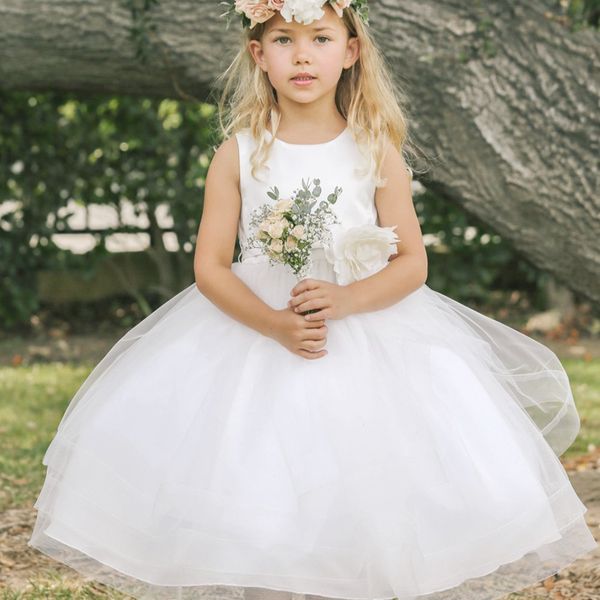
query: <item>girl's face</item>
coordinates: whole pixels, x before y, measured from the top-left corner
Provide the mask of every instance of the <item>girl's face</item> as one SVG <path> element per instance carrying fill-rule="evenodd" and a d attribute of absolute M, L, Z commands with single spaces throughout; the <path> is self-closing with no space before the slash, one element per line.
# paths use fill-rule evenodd
<path fill-rule="evenodd" d="M 338 81 L 344 68 L 348 68 L 358 59 L 358 39 L 349 37 L 347 29 L 332 7 L 326 4 L 323 8 L 325 14 L 322 18 L 305 25 L 294 20 L 288 24 L 278 12 L 265 23 L 265 30 L 260 41 L 256 40 L 249 41 L 249 49 L 258 66 L 267 73 L 270 81 L 277 92 L 279 103 L 283 96 L 295 102 L 306 103 L 312 102 L 328 94 L 334 96 Z M 309 84 L 296 83 L 293 78 L 305 71 L 314 77 Z"/>

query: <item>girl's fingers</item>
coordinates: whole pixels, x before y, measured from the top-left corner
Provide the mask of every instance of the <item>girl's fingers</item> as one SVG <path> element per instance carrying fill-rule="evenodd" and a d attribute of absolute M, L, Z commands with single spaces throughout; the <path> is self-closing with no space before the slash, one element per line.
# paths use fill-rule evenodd
<path fill-rule="evenodd" d="M 326 319 L 325 318 L 324 311 L 324 309 L 322 309 L 317 312 L 304 315 L 305 320 L 309 322 L 317 321 Z"/>
<path fill-rule="evenodd" d="M 305 321 L 306 328 L 311 329 L 315 328 L 319 328 L 325 325 L 325 321 L 326 320 L 322 319 L 321 320 L 313 321 Z"/>
<path fill-rule="evenodd" d="M 326 325 L 315 328 L 307 328 L 304 334 L 303 340 L 321 340 L 323 334 L 326 336 L 328 329 Z"/>
<path fill-rule="evenodd" d="M 293 308 L 294 311 L 300 314 L 309 310 L 322 310 L 326 308 L 331 304 L 322 299 L 314 299 L 316 300 L 307 301 Z"/>

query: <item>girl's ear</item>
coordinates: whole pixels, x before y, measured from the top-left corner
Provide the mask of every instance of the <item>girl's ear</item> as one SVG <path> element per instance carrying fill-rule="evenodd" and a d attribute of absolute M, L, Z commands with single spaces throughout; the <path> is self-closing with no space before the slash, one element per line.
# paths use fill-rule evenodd
<path fill-rule="evenodd" d="M 349 68 L 358 60 L 359 56 L 360 48 L 359 39 L 356 37 L 349 38 L 346 50 L 346 54 L 344 64 L 344 68 Z"/>
<path fill-rule="evenodd" d="M 251 40 L 248 44 L 248 49 L 253 58 L 255 62 L 263 71 L 267 71 L 267 67 L 264 58 L 264 53 L 261 42 L 257 40 Z"/>

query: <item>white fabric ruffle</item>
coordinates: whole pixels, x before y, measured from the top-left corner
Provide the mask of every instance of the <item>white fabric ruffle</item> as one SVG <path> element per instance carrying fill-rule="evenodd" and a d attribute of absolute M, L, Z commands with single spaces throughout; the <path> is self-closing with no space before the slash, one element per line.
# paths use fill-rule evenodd
<path fill-rule="evenodd" d="M 586 508 L 577 497 L 558 458 L 575 439 L 580 426 L 567 375 L 555 354 L 542 344 L 425 286 L 389 308 L 328 321 L 327 357 L 307 361 L 220 311 L 191 284 L 123 336 L 91 373 L 69 404 L 42 462 L 49 468 L 37 504 L 38 516 L 29 545 L 86 575 L 142 599 L 244 598 L 244 589 L 266 588 L 264 598 L 290 600 L 290 593 L 344 599 L 492 600 L 546 578 L 598 546 L 583 520 Z M 285 308 L 296 280 L 286 267 L 251 258 L 231 268 L 257 295 L 274 308 Z M 313 277 L 334 281 L 332 266 L 322 257 L 313 262 Z"/>

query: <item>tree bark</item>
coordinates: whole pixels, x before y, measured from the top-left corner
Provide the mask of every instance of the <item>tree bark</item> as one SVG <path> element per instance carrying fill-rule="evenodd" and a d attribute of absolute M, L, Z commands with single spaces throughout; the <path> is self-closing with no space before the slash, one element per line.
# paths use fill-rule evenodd
<path fill-rule="evenodd" d="M 587 29 L 572 33 L 550 14 L 555 3 L 541 0 L 519 3 L 499 0 L 475 3 L 464 0 L 381 0 L 370 4 L 370 27 L 400 85 L 410 98 L 409 115 L 414 140 L 434 158 L 431 169 L 422 179 L 423 184 L 485 221 L 536 265 L 592 301 L 600 303 L 600 202 L 598 195 L 600 43 L 598 31 Z M 151 12 L 159 28 L 149 64 L 139 63 L 127 29 L 132 23 L 129 9 L 119 0 L 0 0 L 0 85 L 3 89 L 66 90 L 182 98 L 181 90 L 199 100 L 207 101 L 216 76 L 227 66 L 235 51 L 239 23 L 225 30 L 224 7 L 215 0 L 164 0 Z"/>

